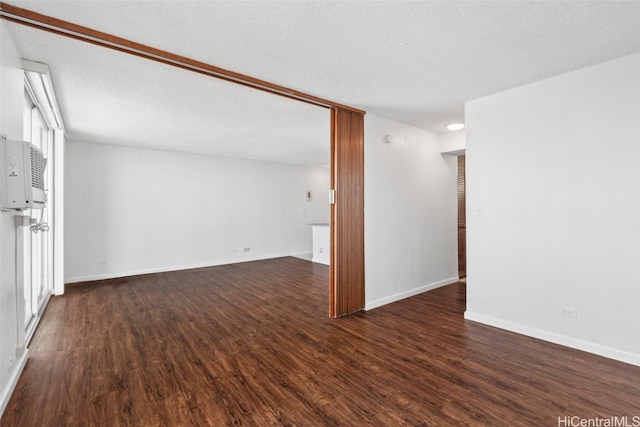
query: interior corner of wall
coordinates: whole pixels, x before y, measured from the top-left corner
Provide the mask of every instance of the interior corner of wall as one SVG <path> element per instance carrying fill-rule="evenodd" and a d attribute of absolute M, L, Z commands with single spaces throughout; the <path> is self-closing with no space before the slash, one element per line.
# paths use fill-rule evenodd
<path fill-rule="evenodd" d="M 466 150 L 466 133 L 462 130 L 460 131 L 452 132 L 439 135 L 438 140 L 441 154 L 446 154 L 456 156 L 464 155 Z"/>

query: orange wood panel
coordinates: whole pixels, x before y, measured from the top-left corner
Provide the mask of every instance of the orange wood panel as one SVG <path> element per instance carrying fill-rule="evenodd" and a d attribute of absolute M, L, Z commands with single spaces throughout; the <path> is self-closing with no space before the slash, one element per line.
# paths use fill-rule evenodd
<path fill-rule="evenodd" d="M 364 115 L 355 112 L 332 108 L 331 120 L 332 138 L 331 154 L 332 158 L 331 177 L 331 184 L 335 192 L 335 200 L 331 210 L 330 307 L 330 316 L 337 317 L 362 310 L 365 304 L 364 279 Z"/>
<path fill-rule="evenodd" d="M 459 277 L 461 278 L 466 277 L 466 189 L 465 166 L 465 156 L 458 156 L 458 178 L 457 182 L 458 194 L 458 263 Z"/>

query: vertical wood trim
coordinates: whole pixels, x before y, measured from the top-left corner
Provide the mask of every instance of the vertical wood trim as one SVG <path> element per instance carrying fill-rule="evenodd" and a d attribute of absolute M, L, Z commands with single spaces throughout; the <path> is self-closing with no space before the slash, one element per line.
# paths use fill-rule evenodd
<path fill-rule="evenodd" d="M 466 188 L 465 155 L 457 157 L 458 163 L 457 191 L 458 199 L 458 263 L 459 277 L 461 278 L 466 277 Z"/>
<path fill-rule="evenodd" d="M 335 191 L 335 202 L 331 207 L 330 298 L 330 317 L 343 316 L 363 309 L 365 304 L 364 281 L 364 114 L 335 108 L 331 109 L 331 186 Z"/>

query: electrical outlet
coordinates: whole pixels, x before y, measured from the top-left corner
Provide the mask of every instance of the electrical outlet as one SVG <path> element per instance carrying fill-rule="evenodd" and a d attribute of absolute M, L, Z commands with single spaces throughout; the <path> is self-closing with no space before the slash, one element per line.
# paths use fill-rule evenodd
<path fill-rule="evenodd" d="M 243 250 L 243 252 L 249 252 L 251 250 L 250 247 L 244 247 Z"/>
<path fill-rule="evenodd" d="M 575 307 L 563 306 L 562 305 L 560 312 L 561 315 L 563 316 L 577 318 L 577 310 Z"/>
<path fill-rule="evenodd" d="M 11 371 L 13 364 L 13 358 L 10 358 L 7 365 L 7 370 L 10 371 Z"/>
<path fill-rule="evenodd" d="M 323 253 L 323 248 L 319 248 L 319 253 Z"/>

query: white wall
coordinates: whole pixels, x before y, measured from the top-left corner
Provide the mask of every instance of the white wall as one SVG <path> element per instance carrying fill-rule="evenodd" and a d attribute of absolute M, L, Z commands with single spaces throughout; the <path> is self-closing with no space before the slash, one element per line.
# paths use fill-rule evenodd
<path fill-rule="evenodd" d="M 441 152 L 453 155 L 464 155 L 466 146 L 465 132 L 462 130 L 458 130 L 460 131 L 455 131 L 446 133 L 439 135 L 440 143 L 440 148 Z"/>
<path fill-rule="evenodd" d="M 440 154 L 439 135 L 414 127 L 368 114 L 365 117 L 365 253 L 366 309 L 370 309 L 444 285 L 455 282 L 458 278 L 457 261 L 457 165 L 455 157 Z M 390 145 L 384 141 L 387 134 L 393 135 L 394 142 Z"/>
<path fill-rule="evenodd" d="M 328 222 L 330 213 L 328 201 L 329 169 L 225 158 L 80 142 L 68 142 L 66 148 L 65 239 L 65 273 L 67 282 L 122 276 L 148 272 L 172 270 L 312 252 L 312 231 L 309 223 Z M 306 191 L 312 191 L 312 201 L 306 201 Z M 250 247 L 250 252 L 243 252 L 244 247 Z"/>
<path fill-rule="evenodd" d="M 65 243 L 65 275 L 68 282 L 201 266 L 309 252 L 312 247 L 310 223 L 329 222 L 328 191 L 329 169 L 213 157 L 82 142 L 68 142 L 66 150 Z M 365 118 L 365 223 L 366 307 L 371 309 L 457 280 L 456 195 L 456 157 L 440 155 L 439 135 L 369 114 Z M 394 134 L 394 144 L 383 143 L 387 133 Z M 305 201 L 306 190 L 313 191 L 312 202 Z M 243 247 L 252 247 L 249 253 L 242 252 Z"/>
<path fill-rule="evenodd" d="M 466 318 L 640 365 L 640 53 L 470 102 L 466 106 L 466 138 L 468 295 Z M 577 309 L 577 318 L 561 316 L 562 306 Z"/>
<path fill-rule="evenodd" d="M 23 296 L 16 293 L 15 249 L 16 233 L 13 218 L 16 212 L 0 212 L 0 417 L 4 410 L 14 386 L 26 360 L 26 354 L 22 346 L 18 346 L 18 330 L 24 331 L 24 318 L 19 318 L 17 311 L 17 301 L 24 305 Z M 0 22 L 0 87 L 1 91 L 0 102 L 0 133 L 8 138 L 21 140 L 23 136 L 22 118 L 23 110 L 23 76 L 20 56 L 13 43 L 3 22 Z"/>

